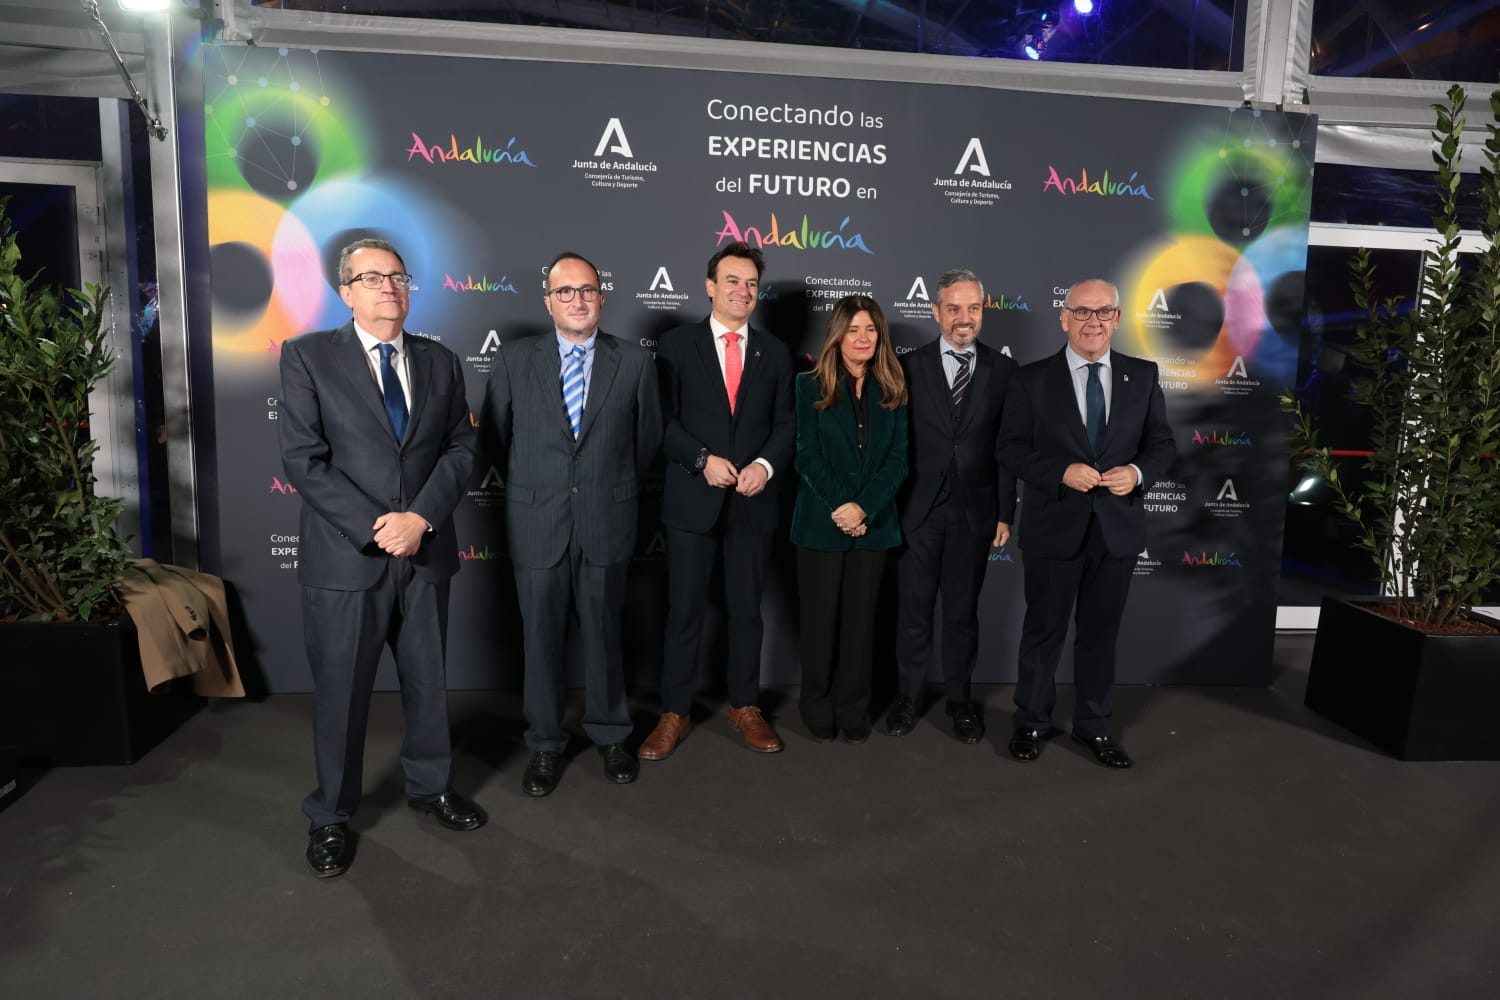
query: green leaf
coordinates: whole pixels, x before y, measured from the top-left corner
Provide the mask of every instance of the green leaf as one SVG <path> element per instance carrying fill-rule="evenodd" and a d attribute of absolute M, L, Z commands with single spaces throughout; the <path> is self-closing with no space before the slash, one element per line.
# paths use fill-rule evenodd
<path fill-rule="evenodd" d="M 129 544 L 113 532 L 121 501 L 95 496 L 93 465 L 98 446 L 88 438 L 89 394 L 112 365 L 109 334 L 102 322 L 108 291 L 92 286 L 84 290 L 57 290 L 38 280 L 22 280 L 15 271 L 22 259 L 0 198 L 0 383 L 0 479 L 6 486 L 0 493 L 0 614 L 39 620 L 94 619 L 120 603 L 117 581 Z"/>

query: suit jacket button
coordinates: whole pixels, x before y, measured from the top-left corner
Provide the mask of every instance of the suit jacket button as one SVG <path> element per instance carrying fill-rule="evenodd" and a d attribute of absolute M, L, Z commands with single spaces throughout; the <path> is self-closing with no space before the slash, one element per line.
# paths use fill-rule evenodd
<path fill-rule="evenodd" d="M 392 504 L 400 504 L 400 497 L 391 497 L 390 500 Z"/>
<path fill-rule="evenodd" d="M 577 494 L 579 491 L 578 487 L 574 486 L 570 488 L 570 493 Z"/>

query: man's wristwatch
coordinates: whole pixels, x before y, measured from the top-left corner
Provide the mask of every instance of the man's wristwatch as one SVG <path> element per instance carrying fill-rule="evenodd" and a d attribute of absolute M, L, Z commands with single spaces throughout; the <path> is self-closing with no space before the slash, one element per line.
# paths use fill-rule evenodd
<path fill-rule="evenodd" d="M 707 448 L 701 448 L 695 460 L 692 471 L 694 475 L 700 475 L 706 467 L 710 453 Z"/>

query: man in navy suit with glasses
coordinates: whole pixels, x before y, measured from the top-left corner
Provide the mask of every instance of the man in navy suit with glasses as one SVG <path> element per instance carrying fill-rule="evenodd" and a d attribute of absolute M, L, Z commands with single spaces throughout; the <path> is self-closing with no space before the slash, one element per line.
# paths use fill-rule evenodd
<path fill-rule="evenodd" d="M 441 344 L 403 332 L 414 284 L 396 248 L 381 239 L 361 239 L 344 248 L 338 264 L 339 294 L 351 311 L 351 320 L 339 329 L 307 334 L 284 342 L 279 353 L 282 389 L 278 424 L 284 469 L 302 501 L 299 570 L 306 651 L 315 686 L 314 739 L 318 786 L 302 804 L 311 826 L 306 858 L 318 878 L 341 876 L 353 861 L 356 841 L 347 824 L 361 800 L 364 735 L 375 675 L 384 647 L 392 650 L 401 690 L 405 732 L 401 755 L 409 804 L 451 830 L 472 831 L 487 821 L 482 811 L 451 788 L 453 764 L 447 711 L 444 652 L 449 583 L 459 564 L 452 518 L 473 466 L 475 435 L 471 425 L 461 362 Z"/>

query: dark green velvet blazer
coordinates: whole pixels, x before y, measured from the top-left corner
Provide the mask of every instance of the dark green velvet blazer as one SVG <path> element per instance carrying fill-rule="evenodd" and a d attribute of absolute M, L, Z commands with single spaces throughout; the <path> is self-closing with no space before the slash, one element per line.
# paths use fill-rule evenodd
<path fill-rule="evenodd" d="M 869 424 L 866 450 L 861 454 L 853 406 L 845 397 L 824 411 L 814 409 L 820 394 L 815 374 L 806 372 L 795 379 L 796 435 L 795 467 L 800 477 L 790 534 L 794 544 L 819 551 L 882 550 L 897 547 L 902 541 L 894 497 L 907 474 L 908 407 L 884 408 L 879 383 L 870 377 L 865 385 Z M 844 534 L 830 518 L 833 510 L 852 500 L 867 513 L 868 533 L 857 539 Z"/>

